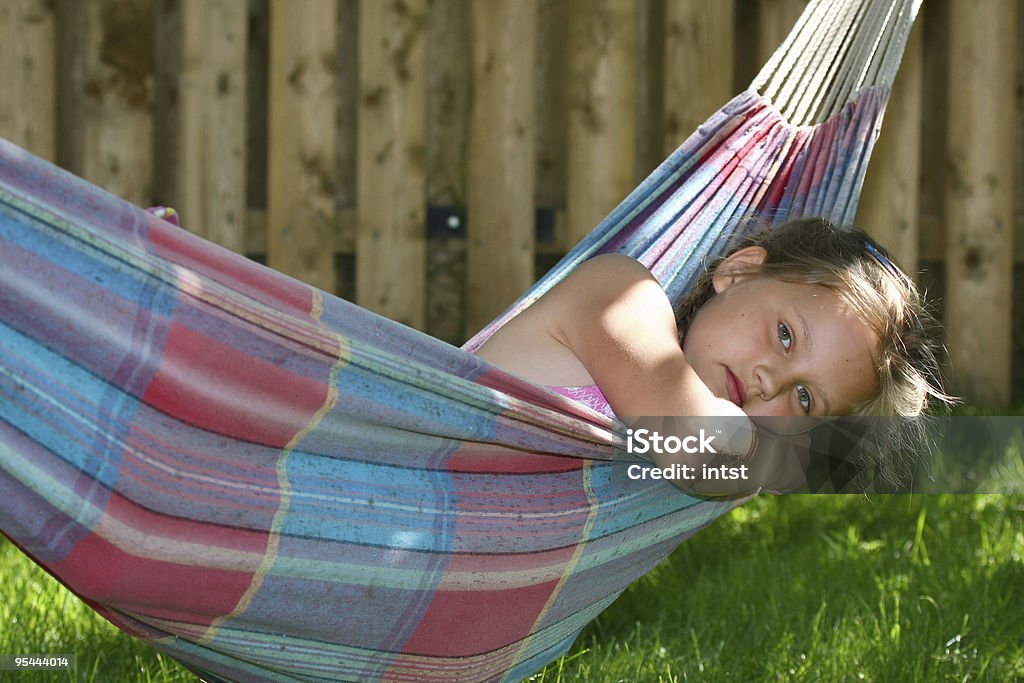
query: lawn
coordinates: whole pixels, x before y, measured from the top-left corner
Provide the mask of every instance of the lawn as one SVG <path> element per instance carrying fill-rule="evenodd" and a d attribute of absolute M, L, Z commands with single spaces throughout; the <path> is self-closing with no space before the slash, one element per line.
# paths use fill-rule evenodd
<path fill-rule="evenodd" d="M 634 585 L 577 640 L 572 654 L 535 677 L 534 681 L 901 681 L 1009 681 L 1024 678 L 1024 624 L 1021 595 L 1024 584 L 1024 498 L 1007 496 L 793 496 L 757 499 L 682 546 L 662 566 Z"/>
<path fill-rule="evenodd" d="M 819 681 L 1009 681 L 1024 678 L 1024 624 L 1021 595 L 1024 583 L 1024 496 L 789 496 L 758 498 L 688 541 L 657 569 L 632 587 L 580 636 L 570 653 L 530 679 L 538 682 Z M 0 672 L 2 680 L 61 681 L 193 681 L 179 665 L 115 630 L 4 541 L 0 545 L 0 653 L 74 653 L 78 659 L 77 672 L 52 674 Z"/>
<path fill-rule="evenodd" d="M 163 683 L 193 681 L 197 679 L 171 659 L 160 655 L 150 647 L 120 632 L 25 556 L 4 537 L 0 538 L 0 654 L 47 654 L 51 655 L 74 654 L 77 659 L 76 671 L 43 672 L 37 671 L 26 672 L 0 671 L 0 681 L 32 681 L 146 682 Z"/>

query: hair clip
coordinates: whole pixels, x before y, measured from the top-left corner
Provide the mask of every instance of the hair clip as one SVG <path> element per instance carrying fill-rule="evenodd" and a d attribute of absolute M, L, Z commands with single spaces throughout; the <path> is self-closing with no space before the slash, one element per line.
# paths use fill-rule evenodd
<path fill-rule="evenodd" d="M 869 241 L 865 241 L 865 250 L 885 269 L 899 279 L 903 279 L 905 277 L 901 271 L 873 244 Z"/>

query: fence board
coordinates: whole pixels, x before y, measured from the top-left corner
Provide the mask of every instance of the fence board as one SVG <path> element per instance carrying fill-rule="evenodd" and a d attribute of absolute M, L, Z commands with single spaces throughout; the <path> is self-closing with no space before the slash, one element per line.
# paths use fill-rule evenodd
<path fill-rule="evenodd" d="M 756 60 L 758 65 L 766 63 L 776 49 L 791 31 L 806 5 L 806 0 L 758 0 L 757 11 L 757 24 L 758 30 Z"/>
<path fill-rule="evenodd" d="M 453 0 L 445 3 L 431 3 L 429 8 L 427 114 L 428 118 L 426 138 L 427 162 L 426 182 L 428 202 L 433 205 L 464 204 L 466 196 L 466 154 L 470 113 L 472 66 L 468 56 L 472 48 L 469 5 L 468 0 Z"/>
<path fill-rule="evenodd" d="M 921 232 L 919 254 L 922 262 L 940 262 L 944 260 L 946 247 L 945 213 L 945 179 L 947 126 L 949 99 L 948 53 L 949 37 L 949 0 L 930 0 L 923 3 L 918 21 L 925 25 L 924 40 L 923 109 L 929 114 L 922 118 L 922 173 L 920 187 Z"/>
<path fill-rule="evenodd" d="M 663 149 L 665 136 L 663 131 L 665 44 L 665 6 L 663 0 L 639 0 L 637 12 L 638 67 L 636 115 L 638 124 L 637 131 L 637 158 L 636 177 L 638 181 L 648 176 L 664 159 Z"/>
<path fill-rule="evenodd" d="M 528 288 L 534 281 L 535 114 L 533 81 L 537 25 L 537 1 L 532 0 L 504 3 L 476 0 L 473 4 L 473 70 L 474 104 L 470 129 L 467 279 L 467 332 L 474 332 L 491 320 Z"/>
<path fill-rule="evenodd" d="M 946 324 L 956 391 L 975 404 L 1007 404 L 1011 395 L 1011 319 L 1013 247 L 1014 90 L 1016 3 L 971 2 L 959 0 L 950 4 L 948 161 L 946 185 L 946 217 L 949 234 L 947 245 Z"/>
<path fill-rule="evenodd" d="M 269 85 L 268 80 L 270 16 L 268 0 L 249 0 L 247 63 L 247 93 L 246 140 L 248 172 L 246 194 L 249 210 L 259 210 L 264 213 L 263 226 L 266 222 L 268 167 L 268 145 Z M 254 232 L 251 226 L 247 226 L 248 240 L 261 242 L 262 247 L 257 253 L 266 254 L 266 238 L 265 231 Z"/>
<path fill-rule="evenodd" d="M 181 53 L 178 80 L 178 149 L 176 181 L 177 196 L 174 201 L 192 230 L 238 253 L 245 249 L 246 189 L 246 39 L 248 16 L 246 5 L 232 0 L 183 0 L 181 6 Z"/>
<path fill-rule="evenodd" d="M 567 172 L 568 79 L 567 61 L 569 52 L 566 29 L 571 20 L 570 5 L 564 0 L 539 0 L 536 42 L 535 87 L 536 191 L 537 206 L 565 208 L 566 204 Z M 562 222 L 558 224 L 557 247 L 567 247 Z"/>
<path fill-rule="evenodd" d="M 0 91 L 4 92 L 0 100 L 0 135 L 42 157 L 51 160 L 56 160 L 56 99 L 55 95 L 56 55 L 56 20 L 52 4 L 43 0 L 9 0 L 0 4 Z"/>
<path fill-rule="evenodd" d="M 338 0 L 337 69 L 338 86 L 337 121 L 337 149 L 339 176 L 337 186 L 337 207 L 354 212 L 357 202 L 359 70 L 358 66 L 359 44 L 359 0 Z M 355 222 L 353 218 L 340 231 L 338 249 L 349 252 L 354 251 L 355 231 Z"/>
<path fill-rule="evenodd" d="M 1024 49 L 1020 49 L 1020 41 L 1024 36 L 1024 13 L 1018 5 L 1017 24 L 1015 28 L 1016 62 L 1014 91 L 1017 95 L 1015 110 L 1015 129 L 1016 133 L 1015 144 L 1017 155 L 1015 165 L 1014 205 L 1015 222 L 1014 241 L 1015 263 L 1024 263 L 1024 171 L 1022 167 L 1024 163 Z M 1017 347 L 1024 343 L 1024 334 L 1020 334 L 1015 331 L 1015 337 L 1022 340 Z M 1024 367 L 1020 367 L 1019 372 L 1024 375 Z M 1021 331 L 1021 326 L 1019 322 L 1016 331 Z"/>
<path fill-rule="evenodd" d="M 396 5 L 367 0 L 360 5 L 360 74 L 361 88 L 359 118 L 356 291 L 358 304 L 414 327 L 422 327 L 424 319 L 426 163 L 426 3 L 421 0 Z"/>
<path fill-rule="evenodd" d="M 419 0 L 412 4 L 364 0 L 7 0 L 0 3 L 0 133 L 139 205 L 168 200 L 183 211 L 188 227 L 232 227 L 231 235 L 213 238 L 254 256 L 267 252 L 270 265 L 337 292 L 335 268 L 341 262 L 346 295 L 355 290 L 348 261 L 360 261 L 360 302 L 420 328 L 429 306 L 438 332 L 454 340 L 456 330 L 474 331 L 533 282 L 535 265 L 571 244 L 644 174 L 741 86 L 787 30 L 803 0 L 604 0 L 576 5 L 570 0 L 489 1 Z M 1024 231 L 1023 173 L 1011 182 L 1024 119 L 1019 96 L 1023 61 L 1008 48 L 1024 34 L 1017 0 L 928 0 L 915 30 L 865 188 L 860 219 L 912 271 L 916 262 L 947 262 L 950 344 L 957 366 L 989 363 L 979 374 L 961 378 L 964 393 L 1006 382 L 1010 253 L 1024 263 L 1024 239 L 1012 240 L 1009 233 Z M 470 205 L 470 240 L 435 240 L 435 271 L 446 270 L 442 278 L 425 275 L 424 207 L 428 203 L 463 203 Z M 567 28 L 618 11 L 615 27 L 636 35 L 636 47 L 618 49 L 595 32 L 574 51 Z M 618 111 L 612 129 L 637 131 L 632 158 L 581 124 L 603 110 Z M 599 99 L 602 77 L 619 68 L 618 93 L 633 88 L 632 114 Z M 534 206 L 554 209 L 557 243 L 534 243 Z M 633 165 L 634 177 L 620 189 L 605 189 L 604 182 Z M 972 33 L 949 55 L 951 29 Z M 378 15 L 388 17 L 371 44 L 367 27 Z M 467 314 L 457 296 L 441 301 L 466 282 Z M 919 81 L 920 100 L 905 96 L 907 80 Z M 571 72 L 569 60 L 590 60 L 588 68 Z M 246 49 L 231 31 L 249 33 Z M 371 82 L 373 68 L 391 80 Z M 467 249 L 468 274 L 461 273 L 463 248 Z M 588 219 L 577 217 L 603 200 Z"/>
<path fill-rule="evenodd" d="M 665 109 L 664 154 L 673 150 L 713 113 L 734 95 L 735 43 L 735 0 L 718 0 L 712 3 L 701 0 L 669 0 L 666 12 Z"/>
<path fill-rule="evenodd" d="M 178 92 L 181 64 L 183 35 L 181 20 L 181 5 L 179 0 L 154 0 L 154 23 L 161 28 L 154 32 L 154 40 L 152 48 L 154 62 L 153 123 L 153 150 L 154 158 L 152 203 L 181 209 L 177 187 L 179 160 L 179 101 Z M 200 220 L 198 216 L 185 215 L 180 217 L 190 230 L 193 226 L 193 218 Z"/>
<path fill-rule="evenodd" d="M 567 227 L 568 245 L 575 244 L 606 216 L 636 185 L 636 131 L 637 3 L 633 0 L 576 0 L 572 4 L 570 28 L 570 76 Z"/>
<path fill-rule="evenodd" d="M 857 222 L 889 250 L 906 272 L 916 275 L 919 265 L 920 209 L 920 185 L 923 100 L 923 27 L 919 24 L 912 30 L 893 90 L 881 132 L 871 159 L 857 215 Z"/>
<path fill-rule="evenodd" d="M 268 160 L 268 214 L 267 257 L 269 265 L 324 290 L 334 292 L 336 284 L 334 246 L 335 224 L 335 106 L 336 6 L 334 0 L 272 0 L 270 7 Z"/>
<path fill-rule="evenodd" d="M 65 75 L 58 84 L 58 163 L 95 184 L 136 204 L 147 205 L 152 197 L 153 161 L 152 79 L 153 7 L 151 3 L 136 3 L 129 0 L 99 0 L 88 3 L 62 3 L 58 5 L 59 44 L 58 72 Z"/>

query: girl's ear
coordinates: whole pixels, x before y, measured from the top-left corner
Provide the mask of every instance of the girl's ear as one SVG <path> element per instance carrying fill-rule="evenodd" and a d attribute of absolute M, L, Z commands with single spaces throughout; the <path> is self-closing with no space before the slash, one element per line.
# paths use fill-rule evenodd
<path fill-rule="evenodd" d="M 716 293 L 721 293 L 736 283 L 743 280 L 766 261 L 767 255 L 766 248 L 759 246 L 750 246 L 736 251 L 725 258 L 717 267 L 712 277 L 712 283 Z"/>

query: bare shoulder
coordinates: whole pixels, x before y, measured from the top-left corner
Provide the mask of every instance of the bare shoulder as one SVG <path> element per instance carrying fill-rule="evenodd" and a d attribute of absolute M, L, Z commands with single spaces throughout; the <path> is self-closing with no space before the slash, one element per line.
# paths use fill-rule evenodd
<path fill-rule="evenodd" d="M 621 408 L 635 404 L 636 393 L 645 391 L 644 377 L 658 372 L 669 359 L 683 360 L 672 306 L 661 286 L 645 266 L 634 260 L 623 256 L 602 256 L 587 262 L 551 292 L 544 318 L 549 327 L 549 334 L 572 352 L 605 393 L 614 408 L 623 415 Z"/>
<path fill-rule="evenodd" d="M 595 257 L 583 263 L 570 274 L 563 283 L 582 283 L 594 286 L 599 290 L 610 287 L 615 288 L 634 283 L 657 282 L 646 266 L 633 258 L 619 254 L 608 254 Z"/>
<path fill-rule="evenodd" d="M 537 301 L 492 336 L 477 352 L 479 356 L 509 371 L 538 382 L 555 385 L 581 385 L 594 383 L 593 362 L 596 358 L 613 356 L 625 346 L 631 346 L 643 340 L 645 349 L 659 344 L 672 345 L 676 336 L 673 310 L 660 285 L 645 266 L 631 258 L 619 255 L 601 255 L 583 263 Z M 638 351 L 629 352 L 636 358 Z"/>
<path fill-rule="evenodd" d="M 675 324 L 672 306 L 660 284 L 643 264 L 629 257 L 614 254 L 595 257 L 580 266 L 546 296 L 546 306 L 553 310 L 547 312 L 555 323 L 577 325 L 586 329 L 616 323 L 638 326 L 632 329 L 637 333 L 654 328 L 675 335 Z"/>

